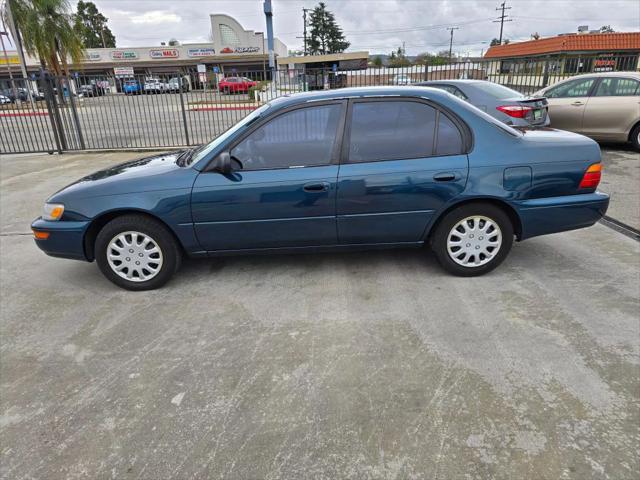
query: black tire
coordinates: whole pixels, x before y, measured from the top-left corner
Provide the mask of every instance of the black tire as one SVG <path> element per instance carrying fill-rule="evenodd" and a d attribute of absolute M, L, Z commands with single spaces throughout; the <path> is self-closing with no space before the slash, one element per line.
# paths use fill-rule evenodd
<path fill-rule="evenodd" d="M 640 124 L 638 124 L 633 130 L 631 134 L 630 140 L 633 146 L 636 151 L 640 151 Z"/>
<path fill-rule="evenodd" d="M 118 217 L 106 224 L 98 233 L 95 244 L 95 257 L 99 267 L 104 276 L 116 285 L 125 289 L 135 291 L 150 290 L 158 288 L 166 283 L 180 267 L 182 259 L 182 251 L 175 238 L 169 230 L 160 222 L 147 216 L 134 214 Z M 162 257 L 162 262 L 158 272 L 148 280 L 144 281 L 128 280 L 118 275 L 111 267 L 107 257 L 109 245 L 114 238 L 119 234 L 130 231 L 138 232 L 150 237 L 160 250 Z"/>
<path fill-rule="evenodd" d="M 436 257 L 443 268 L 454 275 L 466 277 L 477 276 L 487 273 L 496 268 L 507 256 L 512 246 L 514 237 L 514 228 L 508 215 L 499 207 L 485 203 L 473 203 L 456 208 L 448 213 L 439 221 L 435 231 L 431 237 L 431 247 Z M 457 224 L 466 218 L 475 216 L 485 217 L 497 224 L 500 230 L 502 240 L 497 252 L 491 250 L 492 257 L 482 265 L 476 266 L 465 266 L 456 262 L 449 253 L 447 246 L 447 241 L 450 233 Z M 481 252 L 481 261 L 484 262 L 488 257 Z M 482 240 L 482 237 L 477 237 L 474 241 Z M 484 221 L 480 221 L 481 225 L 485 225 Z M 472 226 L 475 221 L 471 220 Z M 495 231 L 491 230 L 489 235 Z M 472 255 L 468 255 L 470 260 Z"/>

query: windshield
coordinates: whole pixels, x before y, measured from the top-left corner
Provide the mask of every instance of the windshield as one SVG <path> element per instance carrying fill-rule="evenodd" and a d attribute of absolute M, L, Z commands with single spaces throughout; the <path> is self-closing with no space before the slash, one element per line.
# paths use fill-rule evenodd
<path fill-rule="evenodd" d="M 498 99 L 519 98 L 524 97 L 524 95 L 514 90 L 504 86 L 489 82 L 479 82 L 474 84 L 475 87 L 489 94 Z"/>
<path fill-rule="evenodd" d="M 239 122 L 231 127 L 212 141 L 201 148 L 194 156 L 191 163 L 196 163 L 205 157 L 228 138 L 240 129 L 257 118 L 271 106 L 267 103 L 258 108 L 245 117 Z"/>

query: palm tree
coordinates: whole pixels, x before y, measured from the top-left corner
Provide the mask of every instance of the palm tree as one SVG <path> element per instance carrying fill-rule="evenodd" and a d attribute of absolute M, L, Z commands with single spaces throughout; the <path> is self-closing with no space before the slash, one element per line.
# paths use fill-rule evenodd
<path fill-rule="evenodd" d="M 73 18 L 68 0 L 7 0 L 12 11 L 14 20 L 25 50 L 31 55 L 40 59 L 40 64 L 55 75 L 69 74 L 68 58 L 75 64 L 81 63 L 84 54 L 82 40 L 73 27 Z"/>

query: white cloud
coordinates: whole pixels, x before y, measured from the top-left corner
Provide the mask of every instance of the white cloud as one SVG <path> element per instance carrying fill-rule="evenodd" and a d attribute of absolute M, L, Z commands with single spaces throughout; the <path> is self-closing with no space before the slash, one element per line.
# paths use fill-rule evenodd
<path fill-rule="evenodd" d="M 372 53 L 388 53 L 405 43 L 407 53 L 411 55 L 426 51 L 435 52 L 449 48 L 448 26 L 460 26 L 454 33 L 453 51 L 463 54 L 479 55 L 499 33 L 499 24 L 491 22 L 500 14 L 495 10 L 503 0 L 324 0 L 351 43 L 351 50 L 368 50 Z M 265 31 L 265 19 L 262 10 L 262 0 L 137 0 L 95 0 L 98 7 L 109 19 L 109 25 L 115 35 L 119 46 L 151 46 L 174 37 L 183 43 L 207 40 L 210 29 L 209 13 L 225 13 L 235 17 L 246 29 Z M 544 37 L 575 31 L 580 24 L 596 29 L 603 25 L 610 25 L 617 31 L 638 31 L 640 24 L 640 9 L 636 0 L 507 0 L 512 21 L 505 24 L 504 37 L 514 41 L 529 39 L 532 33 L 537 32 Z M 273 0 L 275 35 L 291 49 L 302 49 L 302 7 L 312 8 L 321 0 Z"/>
<path fill-rule="evenodd" d="M 141 15 L 135 15 L 131 17 L 130 22 L 136 24 L 153 24 L 178 23 L 182 20 L 177 14 L 170 12 L 162 10 L 156 10 L 154 11 L 148 11 Z"/>

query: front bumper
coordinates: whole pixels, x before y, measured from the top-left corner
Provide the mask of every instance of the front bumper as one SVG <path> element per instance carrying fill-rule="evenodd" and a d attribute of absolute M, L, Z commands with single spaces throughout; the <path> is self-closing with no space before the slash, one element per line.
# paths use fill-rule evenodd
<path fill-rule="evenodd" d="M 35 239 L 36 245 L 49 256 L 73 259 L 88 261 L 85 251 L 84 244 L 84 237 L 90 222 L 78 221 L 48 221 L 38 218 L 32 223 L 31 228 L 36 231 L 49 233 L 49 237 L 45 240 Z"/>
<path fill-rule="evenodd" d="M 594 193 L 535 199 L 513 202 L 520 218 L 522 227 L 521 240 L 535 236 L 583 228 L 593 225 L 605 215 L 609 204 L 609 195 L 601 192 Z"/>

